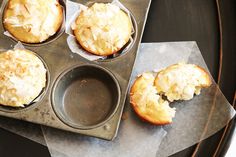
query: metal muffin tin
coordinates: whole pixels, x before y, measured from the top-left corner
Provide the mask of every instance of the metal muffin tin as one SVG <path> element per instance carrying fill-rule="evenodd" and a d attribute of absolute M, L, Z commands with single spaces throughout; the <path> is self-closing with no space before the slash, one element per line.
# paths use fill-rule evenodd
<path fill-rule="evenodd" d="M 47 86 L 43 90 L 37 101 L 24 108 L 15 109 L 10 107 L 0 106 L 0 115 L 30 122 L 44 125 L 64 130 L 87 135 L 96 137 L 108 140 L 112 140 L 116 137 L 123 109 L 126 97 L 128 86 L 136 55 L 141 39 L 148 12 L 150 6 L 151 0 L 128 0 L 130 1 L 121 0 L 120 2 L 131 12 L 135 29 L 134 41 L 128 50 L 117 57 L 100 61 L 90 61 L 78 55 L 71 52 L 66 42 L 67 35 L 64 31 L 64 23 L 58 33 L 43 43 L 39 44 L 24 44 L 25 48 L 35 52 L 37 56 L 42 59 L 48 71 L 47 76 Z M 3 17 L 0 18 L 0 50 L 12 49 L 17 42 L 9 37 L 3 34 L 5 30 L 2 23 Z M 111 2 L 111 0 L 76 0 L 76 2 L 86 5 L 95 2 Z M 5 7 L 7 0 L 3 0 L 0 4 Z M 65 11 L 65 1 L 60 1 Z M 2 8 L 1 17 L 5 8 Z"/>

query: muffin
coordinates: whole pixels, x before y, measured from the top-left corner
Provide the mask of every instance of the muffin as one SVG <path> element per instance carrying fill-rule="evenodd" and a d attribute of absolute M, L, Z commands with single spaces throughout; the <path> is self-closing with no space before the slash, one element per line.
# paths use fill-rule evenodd
<path fill-rule="evenodd" d="M 134 110 L 140 118 L 153 124 L 159 125 L 168 124 L 172 122 L 172 119 L 175 115 L 175 108 L 171 108 L 169 105 L 168 101 L 163 100 L 157 93 L 157 91 L 154 85 L 154 81 L 155 77 L 150 73 L 145 73 L 136 79 L 132 87 L 131 86 L 130 97 L 130 102 Z"/>
<path fill-rule="evenodd" d="M 118 7 L 112 4 L 108 3 L 107 4 L 101 3 L 95 3 L 90 7 L 82 11 L 76 19 L 74 24 L 72 24 L 72 30 L 73 30 L 77 40 L 82 47 L 87 51 L 93 54 L 101 56 L 107 56 L 115 53 L 122 49 L 122 48 L 129 40 L 131 36 L 132 29 L 132 25 L 131 20 L 127 14 Z"/>
<path fill-rule="evenodd" d="M 22 42 L 29 43 L 40 43 L 46 40 L 51 36 L 52 36 L 60 29 L 63 19 L 63 7 L 59 4 L 58 0 L 49 0 L 45 1 L 41 0 L 9 0 L 7 5 L 4 11 L 3 19 L 3 23 L 6 30 L 14 37 L 18 40 Z"/>
<path fill-rule="evenodd" d="M 180 63 L 178 64 L 172 65 L 160 71 L 157 75 L 155 79 L 155 85 L 158 93 L 166 96 L 169 101 L 180 100 L 189 100 L 193 98 L 194 94 L 199 95 L 201 90 L 201 88 L 208 87 L 211 85 L 211 79 L 208 73 L 201 67 L 193 64 Z"/>
<path fill-rule="evenodd" d="M 42 62 L 33 52 L 26 50 L 17 49 L 15 50 L 11 50 L 4 52 L 0 52 L 0 104 L 2 105 L 16 107 L 22 107 L 29 104 L 39 95 L 46 84 L 46 70 Z"/>

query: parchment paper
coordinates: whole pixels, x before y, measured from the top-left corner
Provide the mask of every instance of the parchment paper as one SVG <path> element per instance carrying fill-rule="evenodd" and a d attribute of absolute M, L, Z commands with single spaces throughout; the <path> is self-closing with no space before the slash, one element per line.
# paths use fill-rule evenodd
<path fill-rule="evenodd" d="M 71 28 L 74 24 L 76 19 L 79 15 L 81 11 L 87 9 L 87 6 L 83 5 L 79 3 L 73 2 L 69 0 L 67 0 L 66 3 L 66 25 L 65 32 L 68 34 L 67 41 L 68 46 L 72 52 L 77 54 L 91 61 L 94 61 L 100 59 L 105 59 L 108 57 L 104 56 L 99 56 L 89 53 L 82 48 L 78 43 L 75 36 L 74 36 L 72 28 Z M 111 3 L 114 5 L 118 6 L 120 8 L 125 11 L 130 18 L 131 19 L 130 13 L 128 9 L 126 9 L 124 5 L 117 0 L 113 0 Z M 132 26 L 132 34 L 131 34 L 129 43 L 130 43 L 123 51 L 131 46 L 131 44 L 133 41 L 132 35 L 134 34 L 134 26 Z M 113 57 L 119 56 L 118 55 L 118 54 L 114 54 Z M 132 21 L 131 22 L 132 24 Z"/>
<path fill-rule="evenodd" d="M 164 126 L 154 126 L 145 122 L 142 122 L 135 114 L 131 108 L 129 102 L 129 97 L 127 97 L 126 105 L 117 138 L 113 141 L 107 141 L 63 131 L 42 126 L 43 133 L 48 147 L 52 156 L 55 157 L 77 157 L 81 156 L 86 157 L 99 156 L 103 157 L 110 156 L 116 157 L 120 156 L 124 157 L 128 156 L 139 157 L 139 156 L 158 157 L 167 156 L 182 150 L 197 143 L 202 140 L 212 135 L 224 127 L 235 114 L 235 111 L 227 101 L 215 83 L 211 87 L 203 90 L 199 96 L 195 96 L 191 101 L 180 101 L 170 104 L 177 109 L 176 115 L 172 124 Z M 147 71 L 158 71 L 167 66 L 176 63 L 184 61 L 190 63 L 197 64 L 207 69 L 206 65 L 195 42 L 171 42 L 167 43 L 146 43 L 141 45 L 132 75 L 132 82 L 137 75 Z M 31 133 L 17 129 L 17 126 L 1 125 L 7 121 L 0 121 L 0 125 L 7 129 L 11 127 L 11 131 L 32 139 L 33 129 Z M 42 137 L 38 136 L 32 140 L 38 141 Z M 21 129 L 23 124 L 19 124 Z M 42 140 L 40 143 L 45 144 Z"/>

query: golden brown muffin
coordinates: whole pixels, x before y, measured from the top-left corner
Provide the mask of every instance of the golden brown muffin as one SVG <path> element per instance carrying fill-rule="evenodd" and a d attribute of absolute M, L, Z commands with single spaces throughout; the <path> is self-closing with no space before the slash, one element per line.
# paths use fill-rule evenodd
<path fill-rule="evenodd" d="M 160 71 L 157 75 L 155 79 L 155 85 L 159 94 L 164 94 L 167 98 L 171 102 L 175 100 L 188 100 L 192 99 L 194 94 L 195 94 L 199 95 L 200 93 L 201 88 L 205 87 L 209 87 L 211 84 L 211 79 L 207 72 L 202 68 L 199 66 L 193 64 L 179 63 L 170 66 Z"/>
<path fill-rule="evenodd" d="M 61 26 L 63 19 L 63 7 L 59 4 L 58 0 L 45 0 L 47 1 L 41 0 L 9 0 L 4 12 L 4 19 L 3 21 L 5 29 L 13 36 L 20 41 L 27 43 L 38 43 L 42 42 L 46 40 L 51 36 L 52 36 L 58 31 Z"/>
<path fill-rule="evenodd" d="M 169 103 L 161 98 L 157 93 L 157 91 L 154 85 L 154 81 L 155 77 L 150 73 L 145 73 L 141 75 L 141 76 L 137 78 L 132 87 L 130 93 L 130 101 L 133 108 L 137 115 L 143 119 L 153 124 L 159 125 L 168 124 L 172 122 L 172 119 L 175 115 L 175 108 L 170 108 Z"/>
<path fill-rule="evenodd" d="M 15 50 L 11 50 L 4 52 L 0 52 L 0 104 L 2 105 L 16 107 L 22 107 L 31 103 L 40 93 L 46 84 L 46 70 L 42 62 L 33 52 L 26 50 L 17 49 Z"/>
<path fill-rule="evenodd" d="M 115 53 L 119 51 L 129 40 L 131 36 L 132 28 L 132 24 L 129 16 L 118 7 L 112 4 L 108 3 L 107 4 L 101 3 L 95 3 L 90 7 L 80 13 L 72 27 L 74 31 L 76 38 L 81 46 L 87 51 L 96 55 L 107 56 Z"/>

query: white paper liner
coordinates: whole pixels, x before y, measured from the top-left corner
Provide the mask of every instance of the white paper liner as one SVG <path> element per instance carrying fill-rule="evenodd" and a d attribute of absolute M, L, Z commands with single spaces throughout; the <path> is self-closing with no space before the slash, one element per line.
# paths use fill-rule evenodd
<path fill-rule="evenodd" d="M 69 36 L 67 38 L 67 43 L 69 47 L 72 52 L 77 54 L 91 61 L 93 61 L 101 59 L 105 59 L 108 57 L 104 56 L 100 56 L 92 54 L 83 49 L 78 43 L 73 33 L 72 27 L 75 22 L 76 19 L 79 15 L 81 11 L 87 9 L 87 6 L 83 5 L 79 3 L 73 2 L 69 0 L 67 0 L 66 3 L 66 23 L 65 34 L 66 32 Z M 113 0 L 112 3 L 112 4 L 117 6 L 126 12 L 129 17 L 130 21 L 131 19 L 130 13 L 129 11 L 124 5 L 119 2 L 119 0 Z M 133 40 L 132 36 L 134 33 L 134 26 L 132 25 L 132 31 L 129 43 L 134 43 L 133 42 Z M 123 51 L 130 47 L 132 45 L 130 44 L 123 50 Z M 121 54 L 113 54 L 113 58 L 119 55 Z M 132 23 L 132 21 L 130 22 Z"/>
<path fill-rule="evenodd" d="M 122 120 L 117 138 L 113 141 L 106 141 L 94 138 L 42 126 L 42 128 L 46 142 L 52 156 L 55 157 L 75 157 L 82 156 L 86 157 L 95 156 L 100 156 L 104 157 L 108 156 L 112 156 L 116 157 L 121 156 L 148 156 L 152 157 L 156 156 L 160 157 L 170 155 L 191 146 L 212 135 L 224 127 L 235 114 L 235 111 L 227 101 L 215 83 L 208 89 L 204 89 L 199 96 L 195 96 L 191 101 L 181 101 L 170 104 L 177 109 L 176 117 L 171 125 L 163 126 L 154 126 L 141 121 L 132 110 L 129 103 L 129 98 L 127 98 L 126 106 L 124 111 L 127 116 L 127 120 Z M 190 63 L 198 64 L 204 68 L 207 69 L 206 65 L 195 42 L 170 42 L 168 43 L 149 43 L 141 44 L 132 76 L 132 82 L 138 74 L 155 69 L 159 71 L 161 69 L 172 64 L 184 61 Z M 44 144 L 41 136 L 37 135 L 32 138 L 35 130 L 26 131 L 29 126 L 25 126 L 17 121 L 15 125 L 7 125 L 7 121 L 0 121 L 0 126 L 6 129 L 10 128 L 11 131 L 29 138 Z M 23 128 L 26 130 L 21 130 Z"/>
<path fill-rule="evenodd" d="M 18 41 L 16 45 L 15 44 L 14 49 L 25 49 L 24 45 L 19 41 Z"/>
<path fill-rule="evenodd" d="M 103 59 L 106 57 L 101 56 L 97 56 L 87 52 L 83 49 L 82 48 L 77 42 L 77 40 L 75 36 L 69 35 L 67 38 L 67 42 L 69 47 L 72 52 L 78 54 L 83 57 L 91 61 L 97 60 L 99 59 Z"/>
<path fill-rule="evenodd" d="M 7 36 L 17 41 L 19 39 L 17 39 L 13 36 L 7 31 L 6 30 L 3 34 L 6 36 Z"/>
<path fill-rule="evenodd" d="M 69 34 L 67 35 L 72 35 L 73 37 L 73 30 L 71 29 L 71 25 L 73 24 L 75 20 L 79 15 L 81 10 L 86 9 L 87 7 L 81 4 L 67 0 L 66 3 L 66 20 L 65 33 Z"/>

